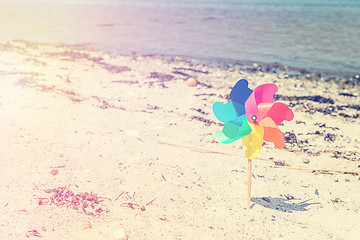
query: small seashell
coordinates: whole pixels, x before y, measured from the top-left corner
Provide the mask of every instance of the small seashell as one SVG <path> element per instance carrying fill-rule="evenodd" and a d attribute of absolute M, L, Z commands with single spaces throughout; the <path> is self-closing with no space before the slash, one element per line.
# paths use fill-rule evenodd
<path fill-rule="evenodd" d="M 92 228 L 92 226 L 90 222 L 86 222 L 82 223 L 82 225 L 83 229 L 88 229 Z"/>
<path fill-rule="evenodd" d="M 124 240 L 128 239 L 128 237 L 124 229 L 120 228 L 121 229 L 117 229 L 113 234 L 113 236 L 116 238 L 114 239 L 120 240 Z"/>
<path fill-rule="evenodd" d="M 128 130 L 127 132 L 126 130 L 126 135 L 130 136 L 139 137 L 139 132 L 135 130 Z"/>

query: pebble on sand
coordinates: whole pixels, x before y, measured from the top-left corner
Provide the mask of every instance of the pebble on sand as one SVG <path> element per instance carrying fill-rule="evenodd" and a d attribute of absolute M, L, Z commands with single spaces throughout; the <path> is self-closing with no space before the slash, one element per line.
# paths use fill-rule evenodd
<path fill-rule="evenodd" d="M 197 80 L 195 78 L 191 78 L 191 77 L 187 79 L 187 86 L 189 87 L 193 87 L 197 85 Z"/>
<path fill-rule="evenodd" d="M 305 164 L 309 164 L 310 162 L 310 160 L 306 158 L 304 159 L 303 160 L 304 165 Z"/>

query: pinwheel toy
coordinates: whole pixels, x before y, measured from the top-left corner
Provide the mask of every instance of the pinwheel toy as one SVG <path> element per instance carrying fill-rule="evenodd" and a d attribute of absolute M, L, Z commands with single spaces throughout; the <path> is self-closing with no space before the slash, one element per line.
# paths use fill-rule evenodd
<path fill-rule="evenodd" d="M 252 160 L 260 153 L 263 140 L 274 143 L 277 148 L 282 148 L 284 145 L 284 137 L 278 126 L 283 120 L 291 121 L 294 116 L 293 112 L 285 104 L 278 102 L 274 102 L 274 94 L 277 92 L 278 88 L 275 84 L 271 83 L 258 86 L 252 91 L 248 86 L 248 81 L 244 79 L 240 79 L 234 86 L 230 93 L 230 102 L 223 104 L 217 101 L 213 105 L 213 111 L 218 120 L 224 123 L 223 129 L 215 134 L 216 140 L 221 143 L 227 144 L 242 138 L 243 143 L 246 147 L 245 155 L 248 159 L 248 194 L 247 205 L 250 209 L 251 191 L 251 168 Z"/>

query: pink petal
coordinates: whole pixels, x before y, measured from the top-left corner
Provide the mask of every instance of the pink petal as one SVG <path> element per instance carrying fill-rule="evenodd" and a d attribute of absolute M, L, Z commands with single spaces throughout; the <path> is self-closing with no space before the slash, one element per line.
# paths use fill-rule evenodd
<path fill-rule="evenodd" d="M 274 102 L 274 100 L 273 95 L 277 92 L 278 88 L 275 84 L 271 83 L 267 84 L 264 84 L 257 87 L 256 87 L 254 91 L 256 102 L 257 105 L 261 103 L 270 103 Z"/>
<path fill-rule="evenodd" d="M 255 124 L 255 120 L 252 119 L 252 116 L 255 116 L 257 119 L 259 116 L 259 114 L 255 98 L 254 91 L 249 97 L 245 103 L 245 108 L 247 119 L 249 123 Z"/>
<path fill-rule="evenodd" d="M 260 118 L 256 120 L 259 122 L 261 121 L 265 118 L 266 118 L 268 111 L 270 110 L 274 103 L 261 103 L 256 107 L 258 107 L 259 117 Z"/>
<path fill-rule="evenodd" d="M 267 117 L 263 119 L 258 123 L 261 126 L 266 127 L 270 127 L 277 128 L 277 125 L 271 118 Z"/>
<path fill-rule="evenodd" d="M 259 121 L 260 121 L 260 117 L 259 113 L 258 106 L 261 103 L 272 103 L 274 102 L 273 95 L 277 92 L 278 88 L 275 84 L 270 83 L 268 84 L 264 84 L 257 87 L 255 89 L 251 94 L 248 99 L 245 103 L 245 107 L 247 118 L 249 123 L 253 123 L 253 124 Z"/>
<path fill-rule="evenodd" d="M 266 117 L 269 117 L 278 125 L 283 121 L 285 120 L 290 121 L 294 118 L 294 114 L 290 108 L 284 104 L 280 102 L 275 102 L 266 114 Z"/>

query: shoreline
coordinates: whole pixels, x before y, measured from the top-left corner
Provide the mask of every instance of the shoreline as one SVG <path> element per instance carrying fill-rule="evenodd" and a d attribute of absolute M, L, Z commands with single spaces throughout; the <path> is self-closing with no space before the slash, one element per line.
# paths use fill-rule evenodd
<path fill-rule="evenodd" d="M 359 102 L 360 86 L 345 82 L 325 81 L 324 79 L 247 69 L 242 70 L 216 65 L 197 64 L 179 59 L 170 60 L 158 57 L 140 56 L 128 56 L 61 45 L 38 44 L 22 41 L 0 42 L 0 124 L 1 128 L 0 175 L 0 239 L 22 239 L 26 236 L 47 239 L 293 239 L 356 239 L 360 234 L 358 226 L 360 206 L 359 191 L 360 133 Z M 241 141 L 228 145 L 217 143 L 213 135 L 223 127 L 212 113 L 212 104 L 216 101 L 227 102 L 230 90 L 238 80 L 243 78 L 248 79 L 250 89 L 265 83 L 275 83 L 279 88 L 274 99 L 289 106 L 295 114 L 294 120 L 282 124 L 280 128 L 285 138 L 285 148 L 276 150 L 270 143 L 265 143 L 259 157 L 267 161 L 254 160 L 253 171 L 252 210 L 246 210 L 246 176 L 247 162 L 244 156 L 245 148 Z M 189 77 L 196 78 L 198 85 L 189 88 L 186 83 Z M 231 153 L 233 157 L 215 152 Z M 210 149 L 214 152 L 205 152 L 200 149 Z M 114 233 L 123 233 L 121 238 Z M 325 170 L 342 170 L 337 172 Z M 73 201 L 72 196 L 79 197 Z"/>
<path fill-rule="evenodd" d="M 360 85 L 360 72 L 352 72 L 354 73 L 346 72 L 334 71 L 323 69 L 309 69 L 283 64 L 279 62 L 267 62 L 248 60 L 231 59 L 227 58 L 205 57 L 199 57 L 175 54 L 150 53 L 148 54 L 137 53 L 136 51 L 132 51 L 132 53 L 127 54 L 117 51 L 107 50 L 100 47 L 94 47 L 95 44 L 90 43 L 78 44 L 50 43 L 43 43 L 35 42 L 19 39 L 15 39 L 11 40 L 0 40 L 0 43 L 13 42 L 23 42 L 30 45 L 34 44 L 37 45 L 52 45 L 56 47 L 69 47 L 80 50 L 86 51 L 86 50 L 98 52 L 102 52 L 107 54 L 134 57 L 134 58 L 141 57 L 148 57 L 157 58 L 170 61 L 182 61 L 198 65 L 207 65 L 216 67 L 232 69 L 240 71 L 261 72 L 266 73 L 285 74 L 291 77 L 296 77 L 305 76 L 309 79 L 317 81 L 325 81 L 327 82 L 332 81 L 354 85 Z"/>
<path fill-rule="evenodd" d="M 360 74 L 358 73 L 339 72 L 327 70 L 315 69 L 307 69 L 284 64 L 277 62 L 270 62 L 270 63 L 258 61 L 246 60 L 241 60 L 222 58 L 203 58 L 190 56 L 158 54 L 150 54 L 136 55 L 136 54 L 131 56 L 142 57 L 147 57 L 160 58 L 173 61 L 177 59 L 194 64 L 205 65 L 224 68 L 233 69 L 240 71 L 258 72 L 280 74 L 285 74 L 291 77 L 299 77 L 305 75 L 308 79 L 312 79 L 316 81 L 327 81 L 344 82 L 348 84 L 356 85 L 360 85 Z M 121 55 L 125 54 L 117 53 Z"/>
<path fill-rule="evenodd" d="M 102 49 L 94 47 L 86 48 L 86 43 L 82 49 L 105 52 L 109 54 L 116 54 L 124 56 L 139 57 L 149 57 L 172 61 L 178 60 L 191 63 L 197 65 L 207 65 L 215 67 L 234 69 L 240 71 L 261 72 L 265 73 L 286 74 L 290 77 L 299 77 L 305 75 L 309 79 L 325 81 L 332 81 L 355 85 L 360 85 L 360 72 L 355 73 L 334 71 L 322 69 L 308 69 L 284 64 L 277 62 L 265 62 L 249 60 L 241 60 L 225 58 L 205 57 L 199 57 L 175 54 L 164 54 L 154 53 L 144 54 L 133 52 L 133 54 L 125 54 L 120 52 Z"/>

